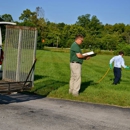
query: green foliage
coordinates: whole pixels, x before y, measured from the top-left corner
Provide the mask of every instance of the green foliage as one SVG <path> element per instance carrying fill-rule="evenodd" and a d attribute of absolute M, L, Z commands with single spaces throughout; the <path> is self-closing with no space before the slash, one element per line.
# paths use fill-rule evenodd
<path fill-rule="evenodd" d="M 116 49 L 115 54 L 118 54 L 120 52 L 118 51 L 123 51 L 125 55 L 130 56 L 130 45 L 128 44 L 120 44 L 119 46 L 118 44 L 117 51 Z"/>
<path fill-rule="evenodd" d="M 98 49 L 94 49 L 94 52 L 98 54 L 101 54 L 101 50 L 97 48 Z"/>
<path fill-rule="evenodd" d="M 11 15 L 9 14 L 5 14 L 1 16 L 2 19 L 7 22 L 13 22 L 13 19 Z"/>
<path fill-rule="evenodd" d="M 24 21 L 26 22 L 17 23 L 18 26 L 26 26 L 31 27 L 35 27 L 35 24 L 30 21 Z"/>
<path fill-rule="evenodd" d="M 84 14 L 86 15 L 82 15 L 78 17 L 78 21 L 76 21 L 76 24 L 79 25 L 84 28 L 89 29 L 90 20 L 90 16 L 92 15 L 88 14 Z"/>
<path fill-rule="evenodd" d="M 109 50 L 111 51 L 107 50 L 102 50 L 97 54 L 108 55 L 114 55 L 115 53 L 114 52 L 116 51 Z"/>
<path fill-rule="evenodd" d="M 28 9 L 26 9 L 26 11 L 25 9 L 19 18 L 19 20 L 28 21 L 32 21 L 32 19 L 35 15 L 36 17 L 36 12 L 32 12 Z"/>
<path fill-rule="evenodd" d="M 43 50 L 44 48 L 44 43 L 40 42 L 38 42 L 37 45 L 37 49 L 39 50 Z"/>
<path fill-rule="evenodd" d="M 116 52 L 116 49 L 118 52 L 118 46 L 121 44 L 130 44 L 130 24 L 126 25 L 122 23 L 117 23 L 113 25 L 108 24 L 104 25 L 100 22 L 100 21 L 96 16 L 92 16 L 89 14 L 78 16 L 77 20 L 74 24 L 68 25 L 62 22 L 63 23 L 56 23 L 48 21 L 43 17 L 42 18 L 37 17 L 37 12 L 32 12 L 31 10 L 27 9 L 22 12 L 20 17 L 18 18 L 23 21 L 19 22 L 16 21 L 17 25 L 24 26 L 36 27 L 38 31 L 38 36 L 37 40 L 39 50 L 41 46 L 41 48 L 43 48 L 41 41 L 44 40 L 44 44 L 45 46 L 54 47 L 64 47 L 70 48 L 71 44 L 73 43 L 75 39 L 75 35 L 80 34 L 84 35 L 84 41 L 81 47 L 83 48 L 90 49 L 110 50 L 112 50 Z M 1 17 L 7 21 L 13 21 L 12 15 L 8 14 L 1 15 Z M 2 40 L 4 43 L 5 28 L 2 28 Z M 126 55 L 129 55 L 128 50 L 129 52 L 129 48 L 124 48 Z"/>
<path fill-rule="evenodd" d="M 113 25 L 113 30 L 114 32 L 118 32 L 120 34 L 124 32 L 125 30 L 125 24 L 121 23 Z"/>
<path fill-rule="evenodd" d="M 100 42 L 101 44 L 100 48 L 102 49 L 109 50 L 116 50 L 116 47 L 119 43 L 119 37 L 115 32 L 114 34 L 110 34 L 112 35 L 108 34 L 104 35 L 104 36 L 101 40 Z"/>

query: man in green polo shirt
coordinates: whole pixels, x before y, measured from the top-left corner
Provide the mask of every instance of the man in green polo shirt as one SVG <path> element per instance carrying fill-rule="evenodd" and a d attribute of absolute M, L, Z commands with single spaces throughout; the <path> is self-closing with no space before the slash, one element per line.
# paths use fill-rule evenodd
<path fill-rule="evenodd" d="M 78 96 L 79 94 L 79 92 L 81 84 L 81 67 L 84 59 L 88 59 L 91 58 L 87 56 L 83 56 L 79 45 L 81 45 L 83 41 L 83 36 L 81 35 L 77 35 L 75 39 L 75 42 L 71 45 L 70 52 L 70 66 L 71 74 L 69 86 L 69 93 L 75 96 Z"/>

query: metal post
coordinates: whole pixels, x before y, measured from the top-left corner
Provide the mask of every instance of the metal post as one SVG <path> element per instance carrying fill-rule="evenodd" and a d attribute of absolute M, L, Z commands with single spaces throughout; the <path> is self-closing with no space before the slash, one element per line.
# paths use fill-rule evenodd
<path fill-rule="evenodd" d="M 0 45 L 2 45 L 2 38 L 1 27 L 0 28 Z"/>
<path fill-rule="evenodd" d="M 57 49 L 58 47 L 58 35 L 57 37 Z"/>
<path fill-rule="evenodd" d="M 36 53 L 37 41 L 37 30 L 35 30 L 35 34 L 34 45 L 34 49 L 33 62 L 36 60 Z M 33 67 L 32 76 L 32 82 L 33 80 L 32 84 L 32 88 L 34 85 L 34 72 L 35 66 Z"/>
<path fill-rule="evenodd" d="M 20 67 L 21 53 L 21 44 L 22 34 L 22 30 L 20 28 L 19 32 L 19 36 L 18 49 L 17 62 L 16 75 L 16 81 L 20 81 L 19 77 L 20 78 L 19 76 L 20 72 Z"/>

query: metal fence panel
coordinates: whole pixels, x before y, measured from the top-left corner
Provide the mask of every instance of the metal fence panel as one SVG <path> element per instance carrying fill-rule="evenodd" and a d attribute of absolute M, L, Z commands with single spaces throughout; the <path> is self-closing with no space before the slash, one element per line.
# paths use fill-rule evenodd
<path fill-rule="evenodd" d="M 7 25 L 6 28 L 6 32 L 4 48 L 4 54 L 3 71 L 3 80 L 11 81 L 15 82 L 14 81 L 18 82 L 19 81 L 25 81 L 32 66 L 36 56 L 36 48 L 37 34 L 37 30 L 36 28 L 19 26 L 11 26 Z M 32 73 L 32 77 L 31 75 L 28 80 L 32 81 L 33 83 L 34 73 Z"/>

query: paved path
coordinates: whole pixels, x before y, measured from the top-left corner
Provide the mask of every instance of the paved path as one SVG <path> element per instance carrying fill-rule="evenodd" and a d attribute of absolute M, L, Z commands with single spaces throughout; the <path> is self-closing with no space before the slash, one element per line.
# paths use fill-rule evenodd
<path fill-rule="evenodd" d="M 0 130 L 130 130 L 130 108 L 124 108 L 116 107 L 86 103 L 70 101 L 47 98 L 44 98 L 39 96 L 31 95 L 27 95 L 16 94 L 8 96 L 4 95 L 0 95 Z"/>

